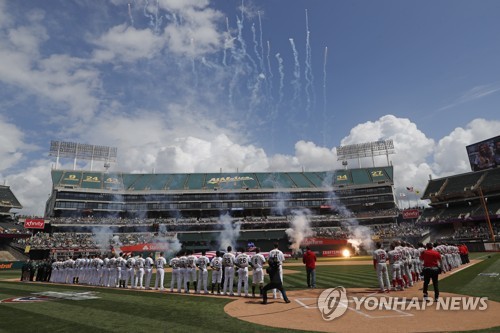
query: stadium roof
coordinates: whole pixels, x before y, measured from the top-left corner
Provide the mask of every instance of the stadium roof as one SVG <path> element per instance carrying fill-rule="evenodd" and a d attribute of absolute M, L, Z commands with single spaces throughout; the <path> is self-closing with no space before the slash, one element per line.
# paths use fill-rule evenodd
<path fill-rule="evenodd" d="M 20 209 L 23 207 L 22 206 L 11 190 L 9 186 L 1 185 L 0 186 L 0 214 L 2 214 L 2 212 L 7 213 L 12 208 Z"/>
<path fill-rule="evenodd" d="M 453 198 L 477 196 L 477 190 L 482 189 L 483 193 L 500 193 L 500 168 L 496 168 L 476 172 L 472 172 L 435 179 L 429 180 L 428 184 L 421 199 L 429 199 L 434 202 L 437 201 L 446 201 Z"/>
<path fill-rule="evenodd" d="M 316 172 L 236 173 L 182 173 L 154 174 L 140 174 L 116 172 L 105 172 L 62 170 L 52 170 L 52 180 L 54 188 L 59 188 L 102 191 L 150 191 L 167 192 L 171 191 L 238 190 L 292 190 L 296 189 L 307 190 L 348 187 L 379 185 L 393 185 L 393 166 Z"/>

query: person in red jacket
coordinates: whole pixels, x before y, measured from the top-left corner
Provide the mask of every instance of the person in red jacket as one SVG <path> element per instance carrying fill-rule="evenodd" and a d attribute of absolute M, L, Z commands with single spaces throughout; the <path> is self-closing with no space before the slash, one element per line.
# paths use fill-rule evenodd
<path fill-rule="evenodd" d="M 423 261 L 423 270 L 424 282 L 423 289 L 424 299 L 428 299 L 428 286 L 431 279 L 433 284 L 434 290 L 434 299 L 437 301 L 439 297 L 438 276 L 440 272 L 441 256 L 439 252 L 433 249 L 433 243 L 426 243 L 426 250 L 423 251 L 420 256 L 420 260 Z"/>
<path fill-rule="evenodd" d="M 308 288 L 315 288 L 316 286 L 316 278 L 315 274 L 316 262 L 316 256 L 314 252 L 310 250 L 309 246 L 306 246 L 306 251 L 303 256 L 303 262 L 306 266 L 307 278 L 307 282 Z"/>

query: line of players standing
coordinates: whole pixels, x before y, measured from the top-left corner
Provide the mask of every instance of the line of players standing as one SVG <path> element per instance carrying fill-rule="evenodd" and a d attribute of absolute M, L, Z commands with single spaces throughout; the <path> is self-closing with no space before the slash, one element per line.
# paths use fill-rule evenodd
<path fill-rule="evenodd" d="M 377 274 L 380 289 L 379 292 L 386 292 L 398 290 L 403 290 L 412 286 L 417 281 L 422 280 L 423 263 L 420 257 L 425 248 L 421 242 L 415 247 L 410 243 L 402 241 L 395 241 L 390 244 L 390 250 L 386 252 L 379 241 L 376 245 L 377 249 L 373 253 L 373 261 Z M 468 250 L 465 244 L 457 245 L 436 244 L 434 249 L 440 253 L 442 258 L 441 263 L 441 270 L 445 273 L 464 264 L 469 263 Z M 389 270 L 393 280 L 389 282 Z"/>
<path fill-rule="evenodd" d="M 237 290 L 237 295 L 241 297 L 241 288 L 243 287 L 244 296 L 249 297 L 248 282 L 249 268 L 253 268 L 252 281 L 252 297 L 255 297 L 255 290 L 258 285 L 260 298 L 264 282 L 263 266 L 267 261 L 258 248 L 255 254 L 251 256 L 243 252 L 234 254 L 232 248 L 228 247 L 226 253 L 217 252 L 211 261 L 203 250 L 201 256 L 195 256 L 191 250 L 180 252 L 167 263 L 172 269 L 170 291 L 174 292 L 175 286 L 177 292 L 189 293 L 191 289 L 196 293 L 208 293 L 208 269 L 211 268 L 211 293 L 214 294 L 234 296 L 234 285 L 235 275 L 238 275 Z M 53 262 L 50 283 L 83 284 L 106 287 L 165 290 L 164 283 L 165 270 L 167 262 L 162 251 L 155 260 L 152 253 L 144 258 L 142 254 L 133 255 L 121 253 L 117 256 L 110 254 L 106 257 L 100 256 L 70 258 Z M 282 271 L 281 264 L 285 259 L 283 253 L 276 247 L 268 254 L 279 263 L 279 272 L 282 281 Z M 156 277 L 153 289 L 151 283 L 153 268 L 156 268 Z M 276 299 L 275 288 L 273 294 Z"/>

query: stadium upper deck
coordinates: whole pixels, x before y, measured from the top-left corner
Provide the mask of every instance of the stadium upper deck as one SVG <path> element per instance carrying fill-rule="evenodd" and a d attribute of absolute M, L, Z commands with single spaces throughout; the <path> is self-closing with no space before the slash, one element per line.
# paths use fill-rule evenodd
<path fill-rule="evenodd" d="M 373 210 L 390 209 L 395 207 L 393 188 L 393 166 L 360 169 L 338 170 L 326 172 L 230 173 L 166 174 L 136 174 L 116 172 L 100 172 L 65 170 L 52 170 L 53 190 L 46 207 L 46 217 L 89 215 L 100 216 L 110 215 L 156 217 L 173 217 L 177 216 L 192 217 L 218 216 L 223 212 L 229 212 L 233 215 L 246 216 L 280 215 L 294 209 L 308 209 L 316 213 L 336 211 L 341 207 L 354 212 Z"/>
<path fill-rule="evenodd" d="M 9 186 L 1 185 L 0 186 L 0 218 L 3 216 L 11 216 L 11 214 L 10 210 L 14 208 L 15 209 L 20 209 L 23 207 L 22 206 L 11 190 Z"/>

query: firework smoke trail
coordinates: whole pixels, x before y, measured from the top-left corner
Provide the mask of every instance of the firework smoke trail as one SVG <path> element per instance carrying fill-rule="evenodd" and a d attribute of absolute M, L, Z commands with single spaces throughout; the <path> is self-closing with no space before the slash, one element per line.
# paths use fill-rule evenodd
<path fill-rule="evenodd" d="M 229 24 L 229 20 L 227 16 L 226 18 L 226 22 L 227 32 L 224 41 L 223 55 L 222 64 L 225 66 L 223 67 L 227 67 L 227 49 L 231 47 L 232 41 L 234 40 L 231 35 L 230 33 Z"/>
<path fill-rule="evenodd" d="M 270 41 L 267 41 L 267 64 L 269 76 L 269 87 L 272 97 L 272 90 L 273 86 L 272 85 L 273 73 L 271 69 L 270 55 L 271 49 Z"/>
<path fill-rule="evenodd" d="M 246 49 L 246 42 L 244 41 L 243 34 L 244 25 L 243 22 L 243 18 L 240 20 L 237 16 L 237 20 L 238 34 L 237 39 L 241 46 L 241 56 L 238 58 L 242 60 L 247 57 L 250 61 L 255 72 L 256 66 L 256 64 L 252 57 L 249 55 Z"/>
<path fill-rule="evenodd" d="M 162 23 L 162 19 L 163 19 L 161 15 L 159 17 L 159 0 L 156 1 L 155 16 L 155 26 L 154 30 L 155 34 L 159 34 L 160 30 L 160 27 Z"/>
<path fill-rule="evenodd" d="M 292 251 L 292 253 L 297 253 L 303 240 L 307 237 L 311 237 L 314 233 L 310 226 L 310 222 L 309 217 L 311 212 L 307 210 L 298 210 L 292 212 L 294 216 L 290 223 L 291 227 L 285 230 L 285 234 L 286 233 L 291 244 L 289 247 Z"/>
<path fill-rule="evenodd" d="M 260 38 L 260 48 L 261 54 L 260 52 L 261 69 L 264 74 L 265 71 L 263 59 L 264 57 L 263 38 L 263 34 L 261 17 L 261 13 L 262 12 L 258 11 L 259 28 Z"/>
<path fill-rule="evenodd" d="M 313 76 L 311 56 L 312 58 L 312 52 L 310 44 L 310 33 L 308 21 L 308 12 L 306 8 L 305 12 L 306 20 L 306 52 L 305 67 L 305 71 L 304 75 L 306 80 L 306 84 L 305 89 L 307 101 L 306 107 L 306 111 L 308 116 L 310 115 L 311 101 L 310 90 L 313 95 L 314 91 L 312 87 L 314 77 Z"/>
<path fill-rule="evenodd" d="M 254 52 L 258 60 L 259 60 L 260 68 L 261 73 L 265 73 L 264 72 L 263 60 L 258 50 L 259 45 L 257 41 L 256 34 L 255 24 L 252 24 L 251 28 L 252 34 L 252 38 L 254 46 Z"/>
<path fill-rule="evenodd" d="M 128 3 L 128 12 L 132 27 L 133 25 L 134 27 L 134 20 L 132 14 L 131 7 L 131 3 Z"/>
<path fill-rule="evenodd" d="M 145 17 L 149 18 L 149 25 L 154 28 L 155 24 L 153 15 L 149 14 L 148 12 L 149 0 L 146 0 L 143 9 L 143 13 Z"/>
<path fill-rule="evenodd" d="M 301 87 L 300 82 L 300 65 L 298 55 L 293 38 L 289 38 L 290 43 L 292 48 L 294 59 L 294 69 L 293 74 L 295 79 L 291 82 L 294 87 L 294 95 L 291 103 L 293 106 L 300 105 L 302 104 L 299 99 L 300 95 L 300 91 Z"/>
<path fill-rule="evenodd" d="M 198 75 L 196 70 L 195 53 L 195 45 L 194 40 L 192 37 L 190 41 L 192 52 L 191 60 L 192 66 L 192 71 L 194 79 L 194 86 L 197 87 L 198 87 Z"/>
<path fill-rule="evenodd" d="M 325 47 L 324 52 L 323 74 L 323 120 L 324 118 L 323 125 L 323 146 L 326 146 L 326 140 L 327 126 L 326 122 L 327 122 L 326 116 L 327 100 L 326 93 L 327 73 L 326 69 L 327 65 L 327 57 L 328 49 L 329 48 Z"/>
<path fill-rule="evenodd" d="M 280 55 L 280 53 L 277 53 L 275 56 L 278 62 L 278 70 L 280 77 L 279 93 L 279 97 L 278 106 L 282 103 L 283 99 L 284 78 L 284 71 L 283 60 Z"/>
<path fill-rule="evenodd" d="M 234 250 L 236 247 L 237 241 L 239 237 L 241 224 L 240 222 L 236 222 L 233 226 L 231 216 L 227 214 L 219 217 L 219 223 L 222 223 L 223 229 L 219 236 L 219 249 L 226 250 L 228 246 L 232 246 Z"/>

